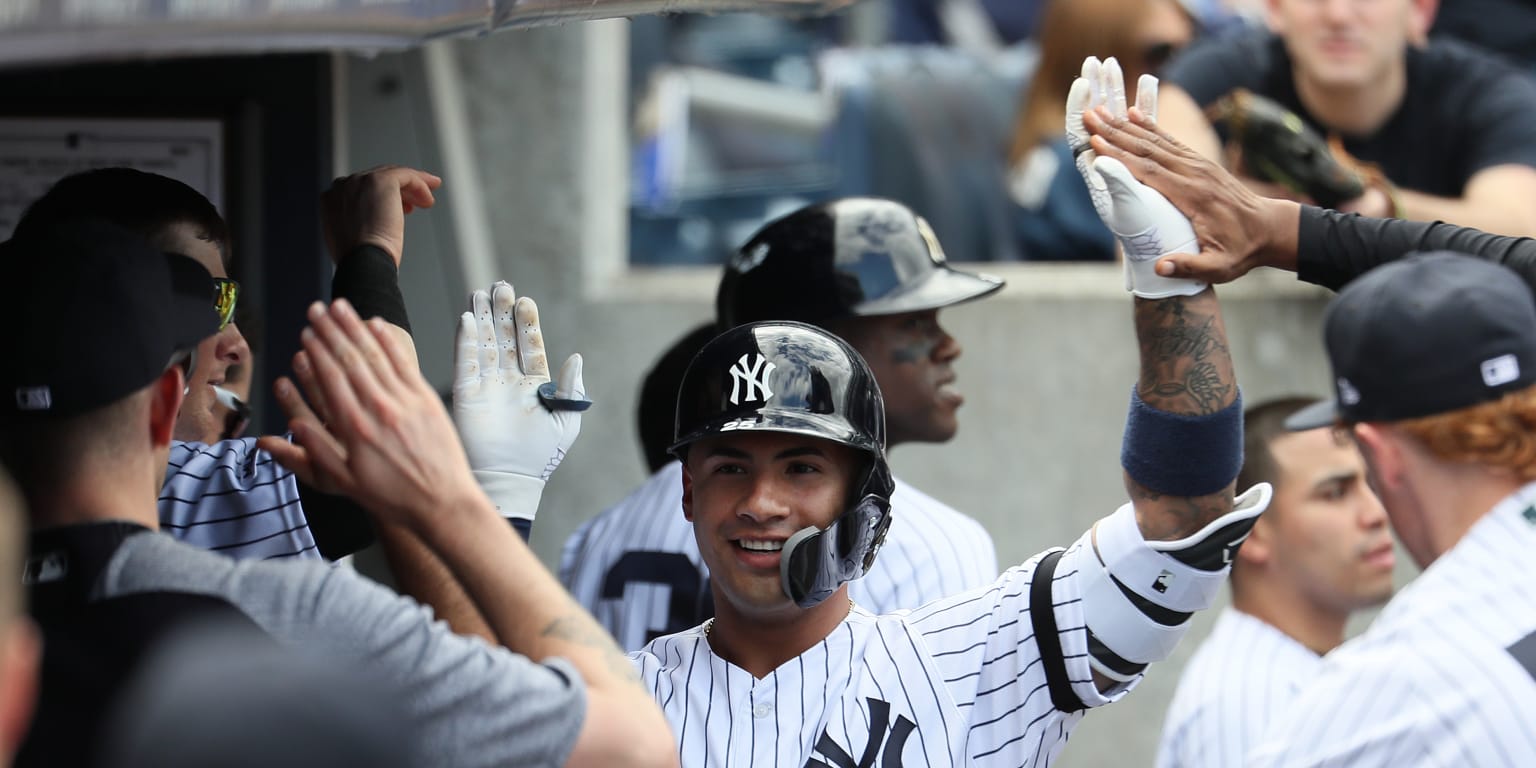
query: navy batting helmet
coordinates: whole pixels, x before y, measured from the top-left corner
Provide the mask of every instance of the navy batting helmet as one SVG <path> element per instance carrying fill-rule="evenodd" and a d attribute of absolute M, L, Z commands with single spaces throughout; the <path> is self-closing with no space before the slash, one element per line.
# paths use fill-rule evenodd
<path fill-rule="evenodd" d="M 890 523 L 890 497 L 895 487 L 885 456 L 884 404 L 871 370 L 848 343 L 819 329 L 798 322 L 753 323 L 727 331 L 704 346 L 684 374 L 679 392 L 673 453 L 682 459 L 689 444 L 706 437 L 736 431 L 764 431 L 807 435 L 853 447 L 868 459 L 867 471 L 851 491 L 848 510 L 825 529 L 806 527 L 786 540 L 780 562 L 781 583 L 786 595 L 803 608 L 820 603 L 846 582 L 863 575 L 873 563 Z"/>
<path fill-rule="evenodd" d="M 1003 287 L 1002 278 L 957 270 L 950 266 L 929 224 L 909 208 L 894 201 L 875 198 L 844 198 L 803 208 L 766 224 L 743 246 L 728 265 L 717 294 L 717 318 L 722 328 L 766 320 L 791 320 L 814 323 L 850 316 L 883 315 L 935 309 L 982 297 Z"/>

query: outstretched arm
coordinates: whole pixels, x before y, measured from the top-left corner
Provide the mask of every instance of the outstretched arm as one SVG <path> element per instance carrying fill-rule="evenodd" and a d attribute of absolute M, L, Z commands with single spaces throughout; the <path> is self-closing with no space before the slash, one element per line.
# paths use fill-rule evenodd
<path fill-rule="evenodd" d="M 1197 279 L 1213 283 L 1228 282 L 1261 265 L 1298 272 L 1300 279 L 1336 290 L 1373 267 L 1418 251 L 1449 250 L 1501 263 L 1516 271 L 1536 290 L 1536 239 L 1500 236 L 1451 224 L 1362 217 L 1257 195 L 1216 164 L 1200 156 L 1162 129 L 1154 117 L 1134 108 L 1122 117 L 1105 110 L 1089 112 L 1084 118 L 1094 152 L 1122 162 L 1138 180 L 1162 194 L 1190 220 L 1199 239 L 1198 252 L 1172 254 L 1158 261 L 1157 273 L 1166 277 Z"/>
<path fill-rule="evenodd" d="M 322 221 L 328 249 L 337 268 L 333 281 L 334 298 L 347 299 L 364 319 L 380 317 L 413 363 L 417 358 L 398 282 L 398 268 L 403 256 L 405 217 L 417 208 L 432 208 L 441 179 L 429 173 L 400 166 L 383 166 L 335 180 L 322 197 Z M 398 590 L 430 606 L 459 634 L 477 635 L 493 642 L 497 640 L 471 601 L 444 566 L 420 541 L 399 525 L 379 522 L 374 527 Z M 338 484 L 310 461 L 304 448 L 276 438 L 264 438 L 261 444 L 310 485 L 324 491 L 315 498 L 329 502 L 316 511 L 323 514 L 336 510 L 361 512 L 355 501 L 342 495 Z M 292 423 L 307 422 L 317 429 L 329 413 L 322 398 L 314 402 L 318 415 L 308 407 L 291 381 L 280 379 L 273 390 Z M 306 392 L 320 397 L 308 356 L 301 352 L 295 359 L 294 372 Z"/>
<path fill-rule="evenodd" d="M 675 764 L 675 749 L 665 720 L 649 694 L 636 683 L 632 665 L 601 629 L 555 582 L 477 484 L 462 446 L 436 392 L 425 382 L 409 353 L 381 320 L 362 321 L 345 301 L 326 307 L 318 304 L 310 309 L 311 327 L 303 334 L 303 345 L 332 419 L 323 431 L 308 423 L 297 424 L 296 439 L 310 452 L 310 459 L 383 520 L 406 528 L 443 561 L 474 602 L 504 646 L 537 661 L 557 655 L 570 661 L 580 672 L 587 688 L 587 713 L 570 765 Z"/>
<path fill-rule="evenodd" d="M 1126 260 L 1126 288 L 1135 295 L 1134 315 L 1141 371 L 1132 395 L 1121 462 L 1131 503 L 1095 525 L 1072 562 L 1082 586 L 1082 607 L 1095 686 L 1102 692 L 1135 680 L 1148 663 L 1166 658 L 1186 629 L 1192 612 L 1208 607 L 1225 576 L 1231 554 L 1267 503 L 1267 488 L 1234 500 L 1233 483 L 1241 464 L 1241 405 L 1221 314 L 1214 291 L 1202 281 L 1167 277 L 1151 269 L 1159 258 L 1194 247 L 1197 238 L 1189 222 L 1162 196 L 1134 179 L 1123 164 L 1085 147 L 1078 152 L 1079 168 L 1094 194 L 1101 218 L 1120 240 Z M 1080 118 L 1100 103 L 1117 115 L 1126 111 L 1121 71 L 1113 59 L 1100 65 L 1091 58 L 1069 93 L 1068 136 L 1081 129 Z M 1143 111 L 1156 111 L 1156 79 L 1143 78 L 1136 97 Z"/>

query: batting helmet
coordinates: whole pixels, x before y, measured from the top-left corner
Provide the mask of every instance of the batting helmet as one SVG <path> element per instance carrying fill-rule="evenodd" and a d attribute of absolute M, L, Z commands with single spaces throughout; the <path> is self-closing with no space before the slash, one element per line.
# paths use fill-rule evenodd
<path fill-rule="evenodd" d="M 940 308 L 984 296 L 1002 288 L 1002 278 L 952 269 L 929 224 L 904 204 L 876 198 L 844 198 L 803 208 L 766 224 L 739 251 L 728 265 L 717 294 L 717 318 L 723 328 L 765 320 L 791 320 L 813 323 L 849 316 L 884 315 Z"/>
<path fill-rule="evenodd" d="M 786 595 L 803 608 L 819 604 L 846 582 L 862 576 L 872 564 L 891 521 L 889 499 L 895 487 L 885 456 L 884 404 L 873 375 L 860 355 L 843 340 L 800 322 L 753 323 L 727 331 L 705 345 L 688 367 L 679 390 L 673 453 L 682 459 L 689 444 L 706 437 L 734 431 L 763 431 L 807 435 L 852 447 L 868 458 L 866 471 L 851 491 L 848 510 L 824 530 L 809 526 L 793 534 L 785 543 L 780 563 L 781 583 Z"/>

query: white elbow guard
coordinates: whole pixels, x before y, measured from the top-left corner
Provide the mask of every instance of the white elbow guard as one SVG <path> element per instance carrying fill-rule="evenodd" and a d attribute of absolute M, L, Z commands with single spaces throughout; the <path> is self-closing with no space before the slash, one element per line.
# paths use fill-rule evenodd
<path fill-rule="evenodd" d="M 1238 497 L 1233 510 L 1184 540 L 1147 542 L 1140 532 L 1133 505 L 1128 503 L 1100 522 L 1080 542 L 1086 552 L 1096 551 L 1098 558 L 1082 558 L 1086 564 L 1081 571 L 1082 607 L 1089 634 L 1090 664 L 1095 671 L 1117 681 L 1128 681 L 1141 673 L 1146 664 L 1166 658 L 1186 632 L 1192 612 L 1209 607 L 1226 578 L 1236 551 L 1271 500 L 1272 486 L 1261 482 Z"/>

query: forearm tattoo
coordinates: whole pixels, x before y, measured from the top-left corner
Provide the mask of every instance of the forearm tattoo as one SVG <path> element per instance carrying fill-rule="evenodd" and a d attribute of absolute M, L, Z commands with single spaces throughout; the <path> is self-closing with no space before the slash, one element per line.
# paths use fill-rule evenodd
<path fill-rule="evenodd" d="M 1237 391 L 1233 369 L 1218 306 L 1213 293 L 1208 292 L 1192 297 L 1178 297 L 1156 300 L 1136 299 L 1135 316 L 1141 355 L 1140 396 L 1149 406 L 1171 413 L 1201 415 L 1215 413 L 1233 402 Z"/>

